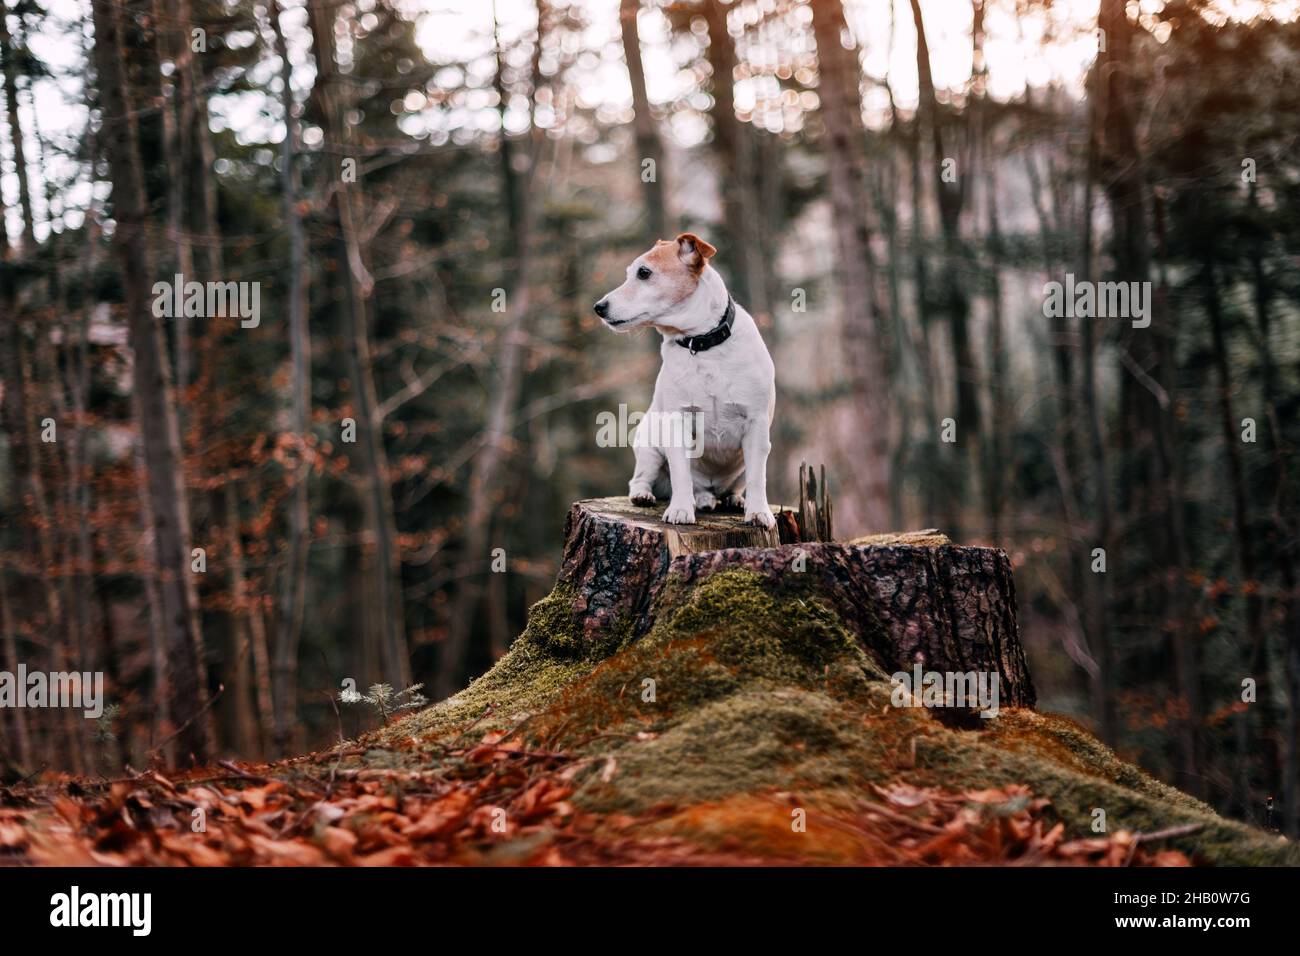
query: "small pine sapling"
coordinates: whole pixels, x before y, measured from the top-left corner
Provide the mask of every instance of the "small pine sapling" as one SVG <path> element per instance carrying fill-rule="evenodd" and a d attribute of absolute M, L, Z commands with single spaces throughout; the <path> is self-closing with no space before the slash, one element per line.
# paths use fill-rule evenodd
<path fill-rule="evenodd" d="M 392 686 L 386 683 L 379 683 L 370 686 L 368 693 L 362 693 L 352 689 L 346 689 L 339 693 L 339 701 L 346 704 L 371 704 L 387 726 L 394 712 L 406 709 L 415 709 L 423 706 L 429 702 L 420 691 L 424 684 L 412 685 L 400 691 L 395 691 Z"/>

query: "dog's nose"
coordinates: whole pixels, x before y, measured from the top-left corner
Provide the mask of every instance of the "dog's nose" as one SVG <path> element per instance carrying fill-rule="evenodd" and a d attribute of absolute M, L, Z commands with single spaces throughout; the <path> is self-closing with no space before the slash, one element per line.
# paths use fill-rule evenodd
<path fill-rule="evenodd" d="M 608 302 L 604 299 L 594 303 L 593 310 L 599 317 L 604 318 L 607 316 L 609 308 Z"/>

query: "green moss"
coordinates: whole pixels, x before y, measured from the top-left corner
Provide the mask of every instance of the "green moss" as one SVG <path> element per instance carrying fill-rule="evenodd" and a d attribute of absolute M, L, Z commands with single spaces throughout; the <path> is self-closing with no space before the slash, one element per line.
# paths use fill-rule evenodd
<path fill-rule="evenodd" d="M 1181 850 L 1194 859 L 1219 865 L 1298 865 L 1300 858 L 1297 848 L 1249 827 L 1220 818 L 1208 806 L 1122 762 L 1084 731 L 1068 728 L 1068 721 L 1024 711 L 1004 711 L 993 723 L 1007 722 L 1008 726 L 982 733 L 950 731 L 939 726 L 918 740 L 916 769 L 906 778 L 919 785 L 966 789 L 1026 783 L 1039 795 L 1050 798 L 1053 810 L 1073 837 L 1092 836 L 1093 810 L 1104 809 L 1108 831 L 1154 832 L 1185 824 L 1202 824 L 1200 831 L 1161 843 Z M 1043 735 L 1056 740 L 1048 747 L 1043 746 Z"/>
<path fill-rule="evenodd" d="M 828 695 L 801 689 L 783 688 L 761 683 L 697 707 L 652 739 L 622 747 L 617 753 L 617 772 L 608 784 L 593 772 L 578 799 L 586 805 L 604 811 L 641 812 L 661 805 L 686 806 L 738 794 L 788 788 L 797 781 L 798 786 L 819 789 L 851 786 L 864 782 L 864 764 L 842 758 L 853 748 L 839 703 Z"/>
<path fill-rule="evenodd" d="M 777 584 L 747 570 L 727 570 L 693 584 L 670 578 L 652 610 L 655 622 L 648 633 L 630 642 L 630 626 L 615 628 L 606 641 L 586 643 L 572 611 L 574 593 L 562 585 L 532 609 L 527 630 L 496 666 L 462 693 L 394 725 L 386 734 L 447 742 L 493 707 L 473 731 L 514 726 L 528 743 L 578 755 L 575 802 L 591 811 L 640 813 L 667 806 L 682 809 L 750 795 L 797 792 L 805 806 L 848 807 L 864 796 L 869 784 L 898 781 L 949 790 L 982 789 L 1021 782 L 1049 801 L 1071 837 L 1089 837 L 1095 807 L 1106 810 L 1108 828 L 1150 832 L 1188 823 L 1203 824 L 1199 832 L 1163 842 L 1201 860 L 1221 864 L 1300 863 L 1296 848 L 1214 814 L 1210 808 L 1122 761 L 1081 727 L 1063 718 L 1010 708 L 973 730 L 950 729 L 927 710 L 891 706 L 889 678 L 862 650 L 845 624 L 794 576 Z"/>
<path fill-rule="evenodd" d="M 743 668 L 748 674 L 799 683 L 828 668 L 849 668 L 881 678 L 885 676 L 869 659 L 837 615 L 796 583 L 775 586 L 753 571 L 731 570 L 717 573 L 687 589 L 680 581 L 670 579 L 660 600 L 660 613 L 648 638 L 651 644 L 697 637 L 708 638 L 711 652 L 726 665 Z"/>
<path fill-rule="evenodd" d="M 377 740 L 416 736 L 431 740 L 460 729 L 473 722 L 480 731 L 510 727 L 546 709 L 567 688 L 592 671 L 596 661 L 608 656 L 631 640 L 632 621 L 623 621 L 593 638 L 583 633 L 580 617 L 574 612 L 575 588 L 562 581 L 550 593 L 530 608 L 526 629 L 496 665 L 461 692 L 378 733 Z"/>
<path fill-rule="evenodd" d="M 573 602 L 577 593 L 570 584 L 558 582 L 552 592 L 532 606 L 529 611 L 527 626 L 519 641 L 533 645 L 540 651 L 559 658 L 576 659 L 582 657 L 582 636 L 580 624 L 573 611 Z"/>
<path fill-rule="evenodd" d="M 552 657 L 569 660 L 585 659 L 592 660 L 602 659 L 622 648 L 631 640 L 634 621 L 622 618 L 614 625 L 593 634 L 584 630 L 581 616 L 574 608 L 578 596 L 575 588 L 567 582 L 558 582 L 551 593 L 530 607 L 527 626 L 518 641 L 531 644 L 539 651 Z"/>
<path fill-rule="evenodd" d="M 836 616 L 819 601 L 792 593 L 784 596 L 754 571 L 732 570 L 716 574 L 690 588 L 670 579 L 657 605 L 656 622 L 646 635 L 594 668 L 592 672 L 566 689 L 532 729 L 548 747 L 572 747 L 597 734 L 658 733 L 703 705 L 760 683 L 775 689 L 836 686 L 839 694 L 851 697 L 864 692 L 869 681 L 884 678 Z"/>
<path fill-rule="evenodd" d="M 1154 778 L 1132 764 L 1125 762 L 1077 723 L 1065 717 L 1022 709 L 1003 710 L 989 725 L 990 742 L 1012 752 L 1024 752 L 1062 765 L 1091 777 L 1098 777 L 1181 809 L 1202 813 L 1213 812 L 1209 806 Z"/>
<path fill-rule="evenodd" d="M 432 740 L 460 730 L 473 722 L 481 732 L 509 727 L 542 710 L 565 689 L 590 671 L 593 665 L 578 652 L 582 640 L 572 612 L 573 591 L 563 583 L 530 609 L 528 627 L 494 667 L 459 693 L 392 725 L 375 736 L 380 741 L 412 736 Z"/>

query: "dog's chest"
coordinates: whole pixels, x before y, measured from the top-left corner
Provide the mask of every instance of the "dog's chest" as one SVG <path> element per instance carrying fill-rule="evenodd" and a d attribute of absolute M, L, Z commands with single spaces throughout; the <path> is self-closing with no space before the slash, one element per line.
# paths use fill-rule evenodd
<path fill-rule="evenodd" d="M 666 378 L 665 405 L 669 408 L 689 413 L 693 416 L 706 446 L 734 447 L 739 445 L 749 419 L 746 382 L 743 375 L 737 375 L 735 368 L 724 368 L 721 363 L 709 359 L 702 355 L 685 355 L 665 367 Z"/>

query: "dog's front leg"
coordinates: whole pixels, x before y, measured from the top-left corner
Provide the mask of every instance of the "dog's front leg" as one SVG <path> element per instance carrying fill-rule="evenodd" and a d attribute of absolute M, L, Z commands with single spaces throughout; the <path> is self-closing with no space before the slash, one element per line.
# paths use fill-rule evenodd
<path fill-rule="evenodd" d="M 687 450 L 681 443 L 671 443 L 663 451 L 668 463 L 671 486 L 671 497 L 669 506 L 662 517 L 668 523 L 690 524 L 695 523 L 694 490 Z"/>
<path fill-rule="evenodd" d="M 649 443 L 646 424 L 647 419 L 643 418 L 636 428 L 633 443 L 636 465 L 633 477 L 629 483 L 629 497 L 633 504 L 642 505 L 654 505 L 656 500 L 654 486 L 662 470 L 665 460 L 662 451 Z"/>
<path fill-rule="evenodd" d="M 751 418 L 742 441 L 742 448 L 745 471 L 745 521 L 767 528 L 775 526 L 775 518 L 769 507 L 766 488 L 766 467 L 771 447 L 767 415 L 758 415 Z"/>

